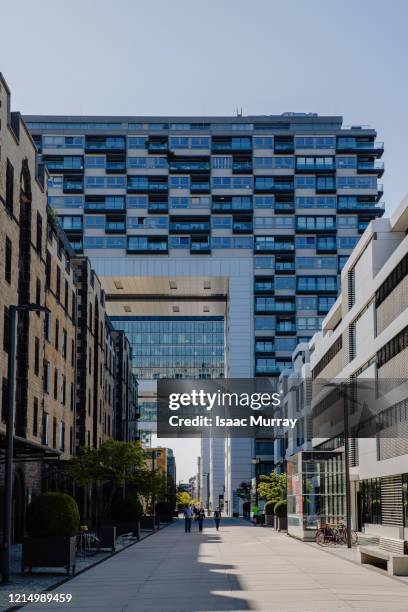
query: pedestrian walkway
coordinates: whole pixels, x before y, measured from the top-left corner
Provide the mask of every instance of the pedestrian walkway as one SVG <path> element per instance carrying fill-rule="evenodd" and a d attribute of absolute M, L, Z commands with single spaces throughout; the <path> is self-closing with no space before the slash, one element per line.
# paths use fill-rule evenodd
<path fill-rule="evenodd" d="M 255 527 L 241 520 L 223 518 L 220 531 L 216 532 L 212 519 L 206 519 L 203 533 L 198 533 L 198 527 L 194 522 L 191 533 L 184 533 L 184 523 L 180 521 L 78 576 L 58 588 L 55 592 L 73 594 L 73 601 L 68 604 L 42 604 L 26 606 L 25 611 L 56 612 L 65 609 L 75 612 L 118 611 L 133 612 L 185 612 L 239 610 L 302 612 L 306 611 L 361 612 L 407 610 L 408 585 L 389 577 L 381 570 L 361 566 L 268 529 Z"/>

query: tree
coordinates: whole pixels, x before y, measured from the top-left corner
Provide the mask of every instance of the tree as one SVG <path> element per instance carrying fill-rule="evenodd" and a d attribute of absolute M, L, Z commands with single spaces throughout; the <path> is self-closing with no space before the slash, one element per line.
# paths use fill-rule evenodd
<path fill-rule="evenodd" d="M 270 501 L 274 503 L 286 499 L 286 473 L 277 473 L 276 471 L 272 471 L 270 475 L 261 475 L 259 478 L 260 481 L 257 488 L 258 492 L 260 498 L 266 501 Z"/>
<path fill-rule="evenodd" d="M 146 487 L 149 472 L 146 468 L 147 454 L 138 442 L 130 443 L 113 440 L 107 440 L 98 448 L 83 448 L 78 455 L 70 460 L 66 467 L 66 472 L 78 486 L 104 487 L 104 516 L 108 513 L 113 500 L 120 489 L 122 499 L 125 498 L 126 485 L 133 485 L 139 492 Z"/>
<path fill-rule="evenodd" d="M 250 501 L 251 497 L 252 487 L 251 483 L 243 481 L 240 484 L 236 490 L 236 493 L 239 498 L 244 500 L 245 501 Z"/>
<path fill-rule="evenodd" d="M 183 509 L 185 508 L 193 502 L 191 495 L 188 492 L 184 491 L 179 491 L 177 494 L 177 504 L 179 509 Z"/>

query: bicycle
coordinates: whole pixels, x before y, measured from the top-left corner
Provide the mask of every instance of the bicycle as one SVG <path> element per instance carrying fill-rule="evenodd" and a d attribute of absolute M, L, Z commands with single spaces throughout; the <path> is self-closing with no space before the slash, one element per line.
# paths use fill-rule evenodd
<path fill-rule="evenodd" d="M 335 544 L 345 545 L 347 542 L 347 529 L 344 523 L 338 524 L 326 524 L 322 525 L 316 532 L 315 539 L 316 543 L 321 546 L 328 545 L 337 545 Z M 356 532 L 352 529 L 351 535 L 352 545 L 356 545 L 358 541 L 358 536 Z"/>

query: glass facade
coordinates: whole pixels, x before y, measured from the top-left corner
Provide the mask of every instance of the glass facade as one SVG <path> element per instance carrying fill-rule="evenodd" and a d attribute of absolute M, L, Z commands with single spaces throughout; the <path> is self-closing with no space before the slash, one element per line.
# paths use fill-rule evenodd
<path fill-rule="evenodd" d="M 112 321 L 115 328 L 124 331 L 129 339 L 132 349 L 133 369 L 138 379 L 181 378 L 222 378 L 224 374 L 224 317 L 124 317 L 113 317 Z"/>

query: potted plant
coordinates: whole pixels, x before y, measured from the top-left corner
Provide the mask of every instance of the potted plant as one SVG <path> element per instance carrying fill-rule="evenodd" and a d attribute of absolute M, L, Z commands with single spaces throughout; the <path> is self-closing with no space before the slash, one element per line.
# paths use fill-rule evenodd
<path fill-rule="evenodd" d="M 156 503 L 155 508 L 155 514 L 157 522 L 161 522 L 170 523 L 173 519 L 173 506 L 167 502 L 164 501 Z"/>
<path fill-rule="evenodd" d="M 276 502 L 274 506 L 275 524 L 275 528 L 279 531 L 287 529 L 287 504 L 286 500 L 281 500 Z"/>
<path fill-rule="evenodd" d="M 270 501 L 265 504 L 264 510 L 265 512 L 265 517 L 266 525 L 269 526 L 274 526 L 274 507 L 275 503 L 271 501 Z"/>
<path fill-rule="evenodd" d="M 28 507 L 27 518 L 27 527 L 28 537 L 23 539 L 22 562 L 22 573 L 28 566 L 30 573 L 33 567 L 65 567 L 68 575 L 72 567 L 72 573 L 75 574 L 75 563 L 76 537 L 79 529 L 80 517 L 76 501 L 69 495 L 62 493 L 44 493 L 34 498 Z"/>

